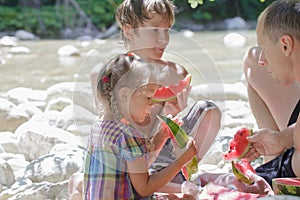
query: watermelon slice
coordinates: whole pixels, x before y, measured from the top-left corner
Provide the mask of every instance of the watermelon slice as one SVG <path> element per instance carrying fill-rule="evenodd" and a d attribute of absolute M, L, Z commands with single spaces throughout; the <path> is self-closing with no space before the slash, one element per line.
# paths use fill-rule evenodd
<path fill-rule="evenodd" d="M 206 184 L 201 193 L 198 197 L 198 199 L 218 200 L 256 200 L 260 197 L 263 197 L 263 195 L 251 193 L 247 193 L 241 192 L 224 187 L 213 183 L 214 182 L 208 182 L 210 183 Z"/>
<path fill-rule="evenodd" d="M 159 115 L 158 118 L 163 124 L 163 126 L 167 126 L 169 130 L 168 132 L 171 134 L 170 136 L 173 141 L 181 148 L 184 148 L 187 144 L 189 139 L 188 136 L 182 128 L 175 122 L 169 118 Z M 198 170 L 198 160 L 196 156 L 194 156 L 191 161 L 184 166 L 181 170 L 186 179 L 187 180 L 191 180 L 193 174 L 195 174 Z"/>
<path fill-rule="evenodd" d="M 274 178 L 272 181 L 272 187 L 276 195 L 291 195 L 300 196 L 300 178 Z"/>
<path fill-rule="evenodd" d="M 236 132 L 236 133 L 233 138 L 229 143 L 229 149 L 227 152 L 223 153 L 223 157 L 225 161 L 239 160 L 245 156 L 249 149 L 251 144 L 246 138 L 247 136 L 251 136 L 253 134 L 252 130 L 245 127 L 240 129 Z"/>
<path fill-rule="evenodd" d="M 176 94 L 180 92 L 189 87 L 189 86 L 191 82 L 191 74 L 189 74 L 182 80 L 180 80 L 178 84 L 174 85 L 165 86 L 158 88 L 152 98 L 153 101 L 158 102 L 162 102 L 176 99 Z"/>
<path fill-rule="evenodd" d="M 247 170 L 251 170 L 252 172 L 256 174 L 255 170 L 253 168 L 249 162 L 249 161 L 245 159 L 241 159 L 241 160 L 234 162 L 236 161 L 231 161 L 232 166 L 232 170 L 237 179 L 242 182 L 246 184 L 250 185 L 254 183 L 254 181 L 250 179 L 247 175 Z"/>

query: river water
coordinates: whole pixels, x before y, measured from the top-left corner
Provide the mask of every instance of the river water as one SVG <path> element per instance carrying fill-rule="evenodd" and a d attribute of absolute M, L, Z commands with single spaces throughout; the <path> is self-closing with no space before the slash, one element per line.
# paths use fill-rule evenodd
<path fill-rule="evenodd" d="M 56 83 L 74 81 L 89 81 L 89 73 L 95 65 L 104 61 L 116 54 L 124 51 L 118 39 L 111 38 L 106 40 L 81 41 L 73 40 L 50 40 L 28 41 L 19 41 L 17 46 L 23 46 L 30 49 L 30 53 L 26 54 L 10 54 L 10 47 L 0 47 L 0 59 L 2 59 L 0 66 L 0 72 L 1 76 L 0 83 L 0 92 L 2 93 L 16 87 L 28 87 L 34 89 L 46 89 L 50 86 Z M 241 80 L 243 55 L 249 47 L 256 44 L 256 36 L 252 29 L 247 31 L 241 31 L 237 32 L 246 39 L 246 43 L 240 47 L 228 47 L 224 45 L 223 38 L 230 32 L 226 31 L 206 32 L 193 33 L 188 31 L 183 33 L 172 32 L 169 46 L 165 54 L 165 58 L 181 64 L 185 66 L 189 72 L 193 74 L 193 85 L 205 82 L 221 82 L 232 83 Z M 80 56 L 64 57 L 58 56 L 57 52 L 60 47 L 66 45 L 72 45 L 79 49 Z"/>

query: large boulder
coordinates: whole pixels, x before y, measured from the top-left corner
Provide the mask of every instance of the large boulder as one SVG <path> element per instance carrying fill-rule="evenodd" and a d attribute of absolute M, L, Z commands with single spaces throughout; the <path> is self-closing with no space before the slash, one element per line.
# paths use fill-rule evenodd
<path fill-rule="evenodd" d="M 14 104 L 6 99 L 2 98 L 0 98 L 0 131 L 9 131 L 14 132 L 18 127 L 20 125 L 29 120 L 29 117 L 27 113 L 23 110 L 19 108 Z"/>
<path fill-rule="evenodd" d="M 76 145 L 61 144 L 55 146 L 48 155 L 44 155 L 33 161 L 28 165 L 25 171 L 24 176 L 28 178 L 34 182 L 41 182 L 46 181 L 54 183 L 63 181 L 68 180 L 71 175 L 83 167 L 84 156 L 85 150 L 77 147 Z"/>
<path fill-rule="evenodd" d="M 51 149 L 57 144 L 64 143 L 71 143 L 80 145 L 81 143 L 79 139 L 71 133 L 55 127 L 54 126 L 50 126 L 46 120 L 40 120 L 34 119 L 36 120 L 31 120 L 19 126 L 15 133 L 18 138 L 18 142 L 19 152 L 24 154 L 26 160 L 33 160 L 38 158 L 43 155 L 48 154 Z"/>
<path fill-rule="evenodd" d="M 0 184 L 5 186 L 9 186 L 8 187 L 12 185 L 15 181 L 15 177 L 13 171 L 11 167 L 7 162 L 6 160 L 0 159 Z"/>

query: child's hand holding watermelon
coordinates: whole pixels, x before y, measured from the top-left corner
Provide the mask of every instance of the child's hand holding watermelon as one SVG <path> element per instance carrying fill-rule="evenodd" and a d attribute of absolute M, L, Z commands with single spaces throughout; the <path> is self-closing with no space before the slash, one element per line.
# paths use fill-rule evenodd
<path fill-rule="evenodd" d="M 164 108 L 162 114 L 163 115 L 171 114 L 171 115 L 175 116 L 185 108 L 187 107 L 187 102 L 191 89 L 191 74 L 189 74 L 182 80 L 180 80 L 178 84 L 168 85 L 170 86 L 164 86 L 158 89 L 157 90 L 151 99 L 155 102 L 164 102 Z"/>
<path fill-rule="evenodd" d="M 261 177 L 254 173 L 250 170 L 249 169 L 246 173 L 247 176 L 252 180 L 253 180 L 253 184 L 251 185 L 246 185 L 243 183 L 237 180 L 236 179 L 233 183 L 237 188 L 238 191 L 243 191 L 243 192 L 260 194 L 265 195 L 274 195 L 274 193 L 270 185 Z"/>
<path fill-rule="evenodd" d="M 171 134 L 170 136 L 171 136 L 173 142 L 178 148 L 182 148 L 183 150 L 183 154 L 176 158 L 181 159 L 189 159 L 187 164 L 182 168 L 182 172 L 186 179 L 189 180 L 193 177 L 191 176 L 196 173 L 198 169 L 198 161 L 196 156 L 197 152 L 197 149 L 196 149 L 194 140 L 189 138 L 188 136 L 182 128 L 175 122 L 171 119 L 163 116 L 158 116 L 158 119 L 162 122 L 163 126 L 167 126 Z M 192 159 L 188 156 L 193 155 Z"/>

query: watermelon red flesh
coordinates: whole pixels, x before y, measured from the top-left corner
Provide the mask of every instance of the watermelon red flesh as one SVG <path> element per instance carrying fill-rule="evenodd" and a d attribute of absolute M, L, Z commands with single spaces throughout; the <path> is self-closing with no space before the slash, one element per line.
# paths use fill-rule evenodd
<path fill-rule="evenodd" d="M 280 184 L 295 186 L 300 186 L 300 178 L 296 179 L 298 178 L 281 178 L 277 180 L 277 183 Z"/>
<path fill-rule="evenodd" d="M 249 170 L 253 172 L 254 173 L 256 173 L 252 166 L 251 165 L 248 160 L 244 159 L 242 159 L 236 162 L 232 161 L 232 168 L 233 172 L 237 179 L 245 183 L 246 184 L 252 184 L 253 182 L 247 175 L 247 170 Z"/>
<path fill-rule="evenodd" d="M 199 197 L 199 199 L 206 199 L 231 200 L 256 200 L 260 197 L 263 196 L 259 194 L 247 193 L 237 191 L 218 185 L 217 185 L 212 182 L 210 182 L 204 187 Z"/>
<path fill-rule="evenodd" d="M 237 160 L 244 157 L 248 151 L 250 147 L 251 143 L 246 139 L 246 137 L 252 135 L 252 130 L 244 127 L 238 130 L 232 139 L 229 143 L 229 149 L 227 152 L 223 153 L 223 157 L 225 161 L 228 161 Z"/>
<path fill-rule="evenodd" d="M 164 86 L 158 89 L 157 90 L 154 95 L 153 94 L 152 100 L 158 102 L 162 102 L 176 99 L 176 94 L 183 91 L 185 89 L 189 87 L 191 80 L 191 75 L 189 74 L 182 80 L 180 80 L 178 84 L 174 85 Z"/>

